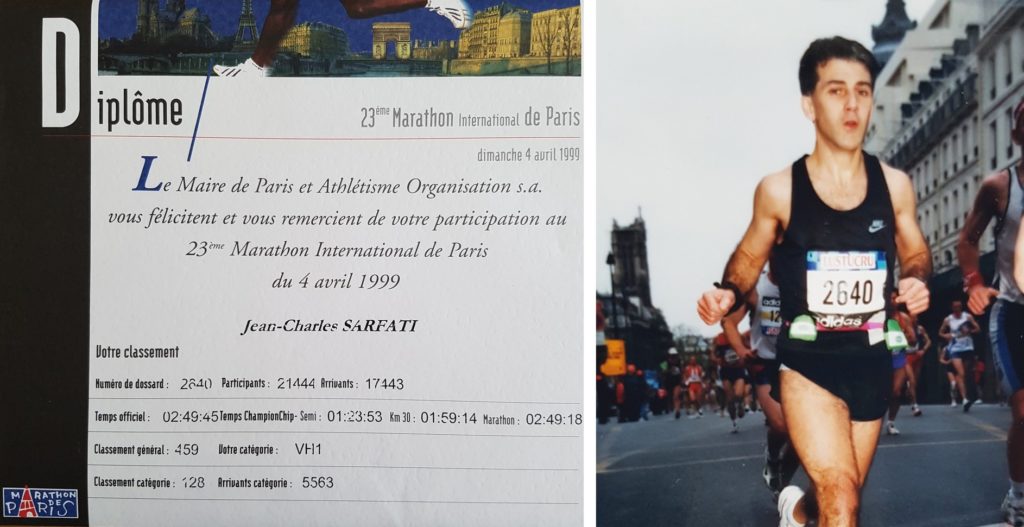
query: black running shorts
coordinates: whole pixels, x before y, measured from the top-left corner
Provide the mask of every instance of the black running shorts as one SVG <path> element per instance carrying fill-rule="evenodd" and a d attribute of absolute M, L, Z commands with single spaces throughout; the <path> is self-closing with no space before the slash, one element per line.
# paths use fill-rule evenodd
<path fill-rule="evenodd" d="M 871 348 L 870 353 L 852 354 L 840 354 L 787 351 L 779 354 L 783 372 L 787 368 L 798 372 L 811 381 L 845 402 L 849 409 L 850 417 L 852 421 L 874 421 L 884 416 L 888 409 L 893 380 L 892 355 L 883 344 Z M 772 387 L 772 397 L 781 402 L 779 383 L 774 383 Z"/>
<path fill-rule="evenodd" d="M 720 367 L 720 373 L 721 379 L 724 381 L 734 382 L 746 378 L 746 372 L 745 368 L 737 367 Z"/>
<path fill-rule="evenodd" d="M 751 375 L 752 382 L 755 386 L 768 385 L 774 385 L 778 383 L 779 361 L 772 359 L 764 359 L 758 358 L 748 369 Z"/>

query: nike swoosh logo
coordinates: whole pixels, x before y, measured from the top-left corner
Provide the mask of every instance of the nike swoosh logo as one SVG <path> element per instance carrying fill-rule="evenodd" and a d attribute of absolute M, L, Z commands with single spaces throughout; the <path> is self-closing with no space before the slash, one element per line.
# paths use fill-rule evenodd
<path fill-rule="evenodd" d="M 868 227 L 870 228 L 868 229 L 869 233 L 873 234 L 878 232 L 885 228 L 885 226 L 883 225 L 873 225 Z"/>

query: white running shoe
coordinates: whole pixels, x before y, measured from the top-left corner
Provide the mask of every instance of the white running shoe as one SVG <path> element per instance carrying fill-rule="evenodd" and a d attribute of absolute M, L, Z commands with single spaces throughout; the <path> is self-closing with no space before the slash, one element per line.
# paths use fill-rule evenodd
<path fill-rule="evenodd" d="M 896 428 L 894 422 L 890 421 L 889 421 L 887 425 L 887 434 L 890 435 L 900 435 L 900 431 Z"/>
<path fill-rule="evenodd" d="M 762 475 L 766 485 L 774 494 L 776 499 L 783 486 L 781 483 L 781 460 L 771 460 L 768 449 L 766 445 L 765 450 L 765 462 Z"/>
<path fill-rule="evenodd" d="M 979 398 L 980 399 L 976 399 L 972 404 L 976 406 L 978 405 L 982 405 L 983 403 L 983 401 Z"/>
<path fill-rule="evenodd" d="M 1002 504 L 1001 509 L 1004 515 L 1004 519 L 1007 524 L 1012 527 L 1024 527 L 1024 498 L 1018 498 L 1014 496 L 1012 488 L 1007 494 Z"/>
<path fill-rule="evenodd" d="M 793 515 L 796 506 L 806 493 L 797 486 L 791 485 L 783 489 L 779 495 L 777 509 L 780 515 L 780 520 L 779 527 L 804 527 L 805 524 L 797 522 Z"/>
<path fill-rule="evenodd" d="M 923 413 L 919 406 L 917 404 L 913 404 L 915 405 L 912 405 L 912 415 L 915 417 L 920 417 Z"/>
<path fill-rule="evenodd" d="M 951 401 L 950 406 L 951 407 L 957 407 L 958 405 L 957 401 L 955 399 Z"/>
<path fill-rule="evenodd" d="M 456 29 L 466 29 L 472 24 L 473 16 L 472 10 L 465 0 L 427 0 L 426 9 L 432 11 L 449 20 Z"/>
<path fill-rule="evenodd" d="M 213 65 L 213 71 L 217 76 L 224 77 L 268 77 L 271 72 L 271 68 L 262 67 L 257 64 L 250 58 L 243 63 L 236 66 Z"/>

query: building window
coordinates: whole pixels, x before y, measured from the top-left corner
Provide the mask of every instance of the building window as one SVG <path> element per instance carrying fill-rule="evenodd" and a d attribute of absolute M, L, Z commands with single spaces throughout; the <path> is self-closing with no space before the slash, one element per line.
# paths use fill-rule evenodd
<path fill-rule="evenodd" d="M 995 99 L 996 95 L 997 76 L 996 69 L 996 63 L 994 55 L 988 58 L 987 63 L 987 69 L 989 73 L 989 81 L 990 89 L 989 93 L 991 99 Z"/>
<path fill-rule="evenodd" d="M 1005 58 L 1006 71 L 1005 80 L 1006 85 L 1009 86 L 1012 82 L 1012 68 L 1011 47 L 1011 43 L 1008 39 L 1004 46 Z"/>
<path fill-rule="evenodd" d="M 944 142 L 942 146 L 941 155 L 941 164 L 943 168 L 943 177 L 946 178 L 948 177 L 948 170 L 949 162 L 948 151 L 949 153 L 948 143 Z"/>
<path fill-rule="evenodd" d="M 1005 112 L 1007 124 L 1008 128 L 1007 129 L 1008 133 L 1013 130 L 1014 125 L 1013 121 L 1012 108 L 1007 108 Z M 1006 150 L 1006 157 L 1008 158 L 1012 157 L 1013 153 L 1013 145 L 1012 141 L 1009 141 Z"/>
<path fill-rule="evenodd" d="M 957 134 L 954 134 L 952 138 L 951 145 L 953 165 L 953 170 L 954 174 L 957 170 L 958 156 L 959 143 Z"/>
<path fill-rule="evenodd" d="M 997 123 L 994 119 L 990 124 L 990 139 L 992 154 L 990 160 L 990 168 L 995 169 L 997 165 L 997 161 L 996 154 L 998 151 Z"/>
<path fill-rule="evenodd" d="M 966 165 L 968 161 L 968 131 L 966 123 L 961 130 L 962 135 L 961 136 L 962 145 L 961 153 L 962 151 L 963 163 Z"/>
<path fill-rule="evenodd" d="M 974 116 L 972 119 L 970 126 L 971 136 L 971 143 L 973 147 L 973 159 L 977 161 L 979 158 L 979 154 L 978 150 L 980 131 L 978 117 Z"/>

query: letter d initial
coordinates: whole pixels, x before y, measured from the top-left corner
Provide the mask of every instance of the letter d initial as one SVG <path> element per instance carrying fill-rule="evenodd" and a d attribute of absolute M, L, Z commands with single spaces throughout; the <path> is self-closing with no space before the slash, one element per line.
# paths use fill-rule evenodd
<path fill-rule="evenodd" d="M 79 83 L 80 72 L 79 63 L 79 32 L 77 26 L 71 21 L 65 18 L 43 18 L 42 23 L 42 127 L 61 128 L 69 126 L 78 118 L 80 109 L 79 96 L 80 98 Z M 65 111 L 57 112 L 58 89 L 57 84 L 57 33 L 61 33 L 65 36 L 64 54 L 65 60 L 64 93 Z"/>

